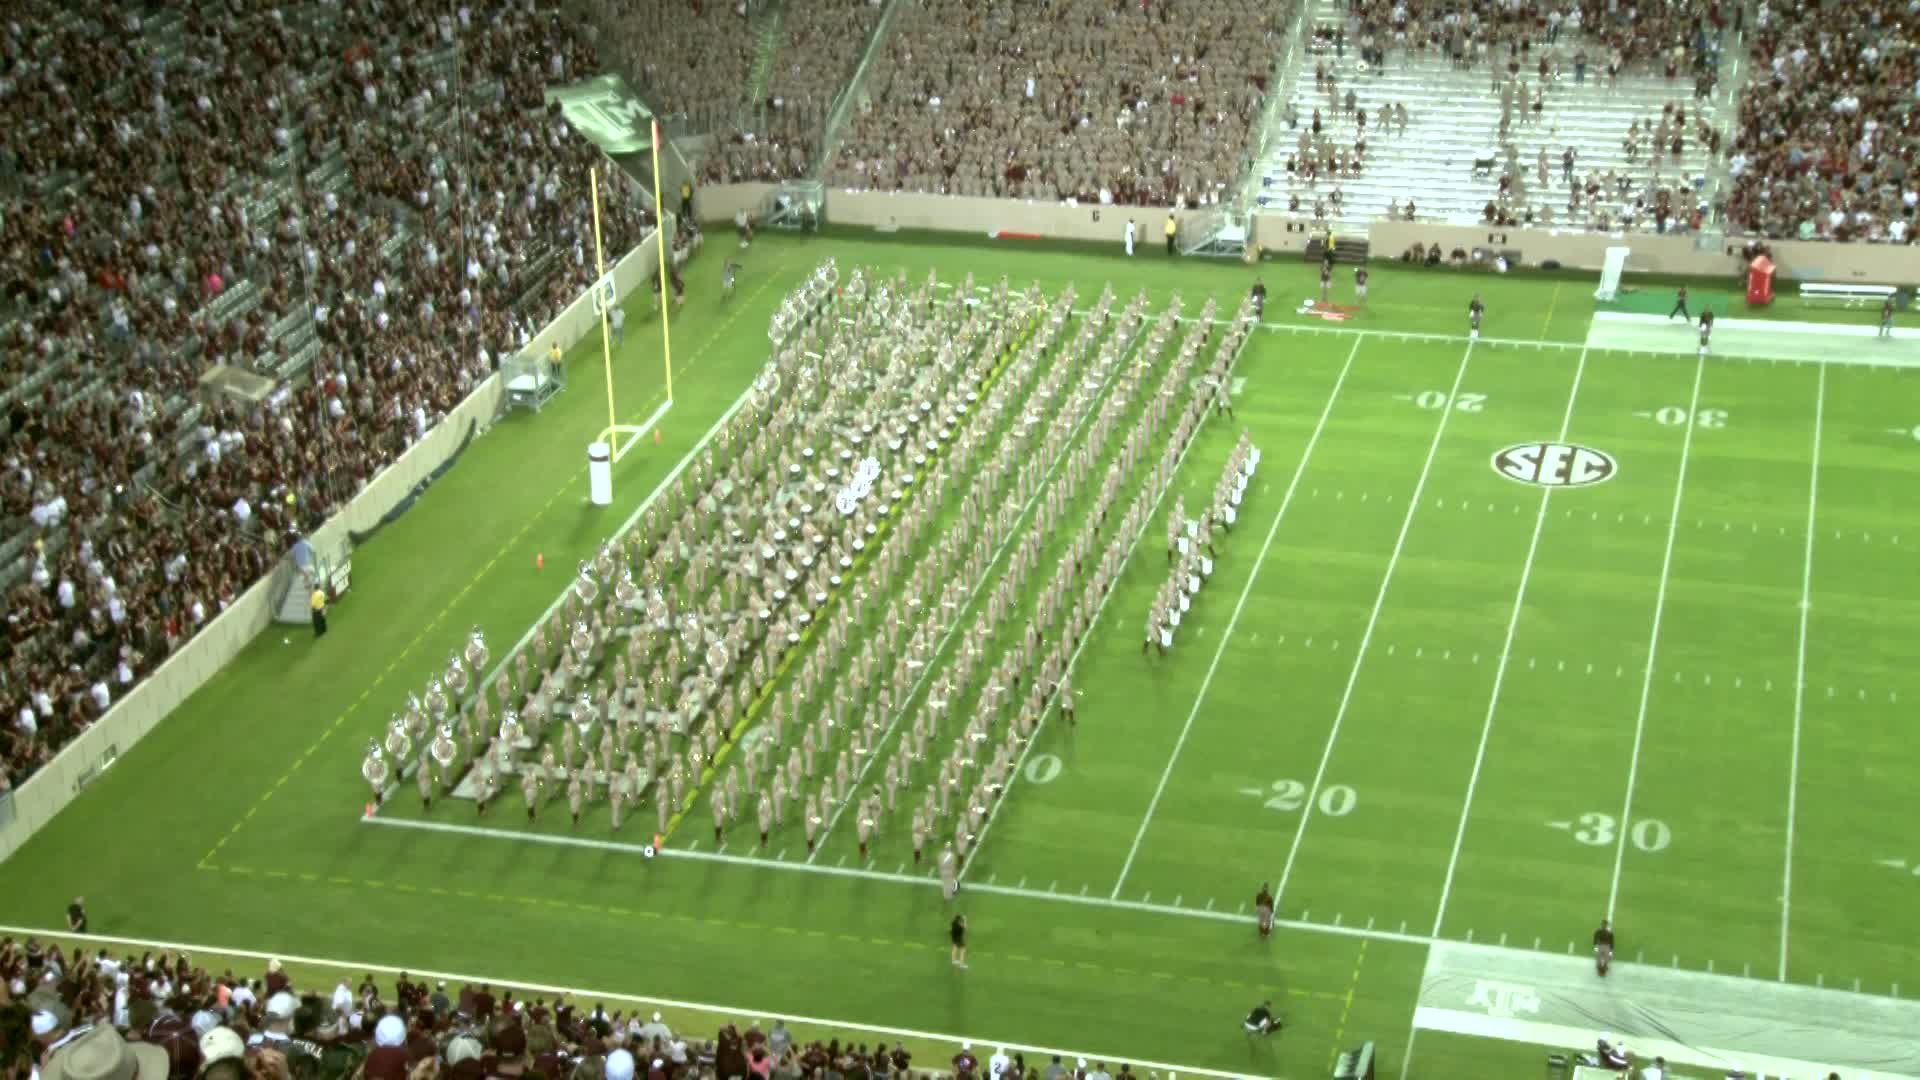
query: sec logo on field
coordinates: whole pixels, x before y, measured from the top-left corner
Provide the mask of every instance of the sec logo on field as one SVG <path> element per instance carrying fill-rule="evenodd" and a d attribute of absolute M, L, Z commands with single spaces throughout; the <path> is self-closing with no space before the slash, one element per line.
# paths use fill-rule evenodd
<path fill-rule="evenodd" d="M 1616 461 L 1611 455 L 1593 448 L 1554 442 L 1536 442 L 1516 445 L 1499 451 L 1492 457 L 1492 467 L 1502 476 L 1521 483 L 1551 488 L 1588 486 L 1611 479 L 1617 471 Z"/>

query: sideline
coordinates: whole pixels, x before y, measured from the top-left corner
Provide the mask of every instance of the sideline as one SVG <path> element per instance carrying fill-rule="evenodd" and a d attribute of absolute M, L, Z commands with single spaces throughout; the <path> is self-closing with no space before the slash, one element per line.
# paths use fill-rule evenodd
<path fill-rule="evenodd" d="M 0 933 L 85 941 L 142 949 L 212 953 L 261 960 L 394 975 L 401 974 L 453 982 L 490 983 L 542 994 L 566 995 L 578 999 L 619 999 L 641 1002 L 665 1009 L 682 1009 L 782 1021 L 797 1026 L 834 1028 L 890 1037 L 957 1044 L 968 1041 L 981 1047 L 998 1046 L 1025 1054 L 1128 1063 L 1150 1070 L 1235 1080 L 1259 1074 L 1234 1073 L 1181 1064 L 1152 1061 L 1111 1053 L 1004 1042 L 978 1035 L 958 1035 L 800 1015 L 728 1005 L 702 1003 L 601 989 L 558 986 L 496 976 L 438 971 L 419 967 L 400 967 L 373 963 L 237 949 L 227 947 L 90 934 L 79 937 L 56 929 L 0 925 Z"/>

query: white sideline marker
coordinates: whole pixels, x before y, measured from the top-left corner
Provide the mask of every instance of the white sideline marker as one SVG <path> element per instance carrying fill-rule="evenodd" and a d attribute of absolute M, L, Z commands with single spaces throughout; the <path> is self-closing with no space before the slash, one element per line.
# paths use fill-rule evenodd
<path fill-rule="evenodd" d="M 1412 521 L 1420 505 L 1420 498 L 1451 416 L 1457 410 L 1443 409 L 1412 494 L 1371 611 L 1357 648 L 1355 660 L 1334 717 L 1332 726 L 1303 806 L 1315 806 L 1336 741 L 1362 667 Z M 1277 908 L 1286 888 L 1312 813 L 1303 811 L 1274 893 Z M 1474 342 L 1468 341 L 1448 394 L 1448 401 L 1457 398 L 1474 349 Z"/>
<path fill-rule="evenodd" d="M 1623 806 L 1617 819 L 1618 837 L 1605 916 L 1611 919 L 1615 912 L 1626 843 L 1634 822 L 1631 816 L 1638 767 L 1651 691 L 1660 630 L 1684 492 L 1687 466 L 1694 434 L 1706 359 L 1703 353 L 1697 361 L 1678 467 L 1674 497 L 1649 639 L 1646 669 L 1637 715 Z"/>
<path fill-rule="evenodd" d="M 1799 617 L 1790 765 L 1786 819 L 1778 979 L 1783 982 L 1787 979 L 1791 891 L 1793 879 L 1793 852 L 1797 805 L 1797 782 L 1805 691 L 1805 675 L 1819 469 L 1824 407 L 1825 367 L 1820 365 L 1818 372 L 1804 562 Z"/>
<path fill-rule="evenodd" d="M 1364 338 L 1356 338 L 1336 379 L 1313 431 L 1310 436 L 1233 609 L 1182 729 L 1156 787 L 1109 898 L 1118 898 L 1145 836 L 1229 642 L 1279 527 L 1298 489 L 1299 483 L 1346 379 Z"/>

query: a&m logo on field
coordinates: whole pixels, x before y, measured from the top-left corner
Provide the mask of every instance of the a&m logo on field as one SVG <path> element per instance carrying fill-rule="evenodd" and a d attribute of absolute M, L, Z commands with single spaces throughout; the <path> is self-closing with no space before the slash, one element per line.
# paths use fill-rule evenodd
<path fill-rule="evenodd" d="M 1492 468 L 1501 475 L 1518 482 L 1550 488 L 1590 486 L 1611 479 L 1618 469 L 1615 459 L 1605 452 L 1588 447 L 1554 442 L 1533 442 L 1509 447 L 1498 452 L 1492 457 Z"/>

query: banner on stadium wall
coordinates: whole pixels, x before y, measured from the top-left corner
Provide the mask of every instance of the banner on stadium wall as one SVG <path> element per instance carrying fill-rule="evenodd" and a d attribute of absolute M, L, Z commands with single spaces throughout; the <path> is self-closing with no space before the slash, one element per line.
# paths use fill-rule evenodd
<path fill-rule="evenodd" d="M 547 88 L 544 95 L 548 104 L 559 103 L 563 117 L 569 124 L 609 156 L 614 157 L 649 150 L 652 144 L 650 133 L 651 113 L 619 76 L 603 75 L 572 86 Z"/>

